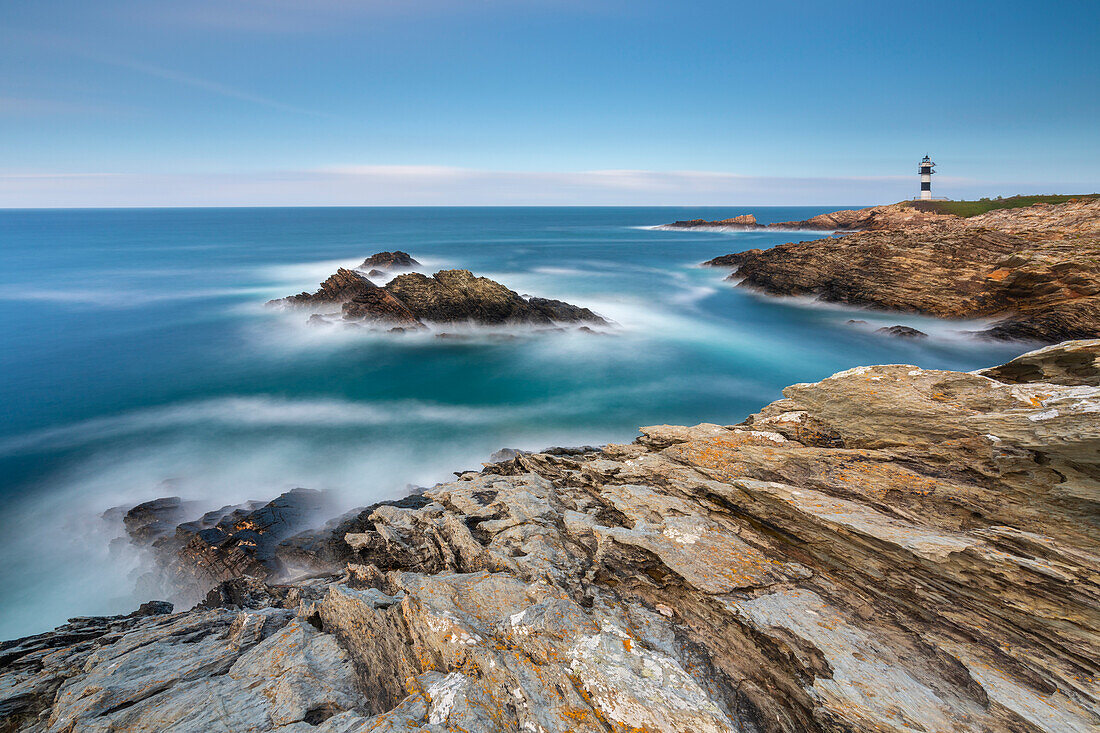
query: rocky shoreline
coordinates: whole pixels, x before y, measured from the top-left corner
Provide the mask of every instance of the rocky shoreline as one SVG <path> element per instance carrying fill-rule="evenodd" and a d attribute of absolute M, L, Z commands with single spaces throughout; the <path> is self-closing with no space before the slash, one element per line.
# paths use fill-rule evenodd
<path fill-rule="evenodd" d="M 902 366 L 861 367 L 785 390 L 784 397 L 736 425 L 652 426 L 635 443 L 530 454 L 515 452 L 406 499 L 357 510 L 315 530 L 297 531 L 323 504 L 321 496 L 301 489 L 270 503 L 228 508 L 192 521 L 188 503 L 170 498 L 127 510 L 129 540 L 152 547 L 164 578 L 203 600 L 188 611 L 155 602 L 128 616 L 76 619 L 54 631 L 0 644 L 0 731 L 260 731 L 342 733 L 369 731 L 926 731 L 1094 731 L 1100 724 L 1100 527 L 1100 340 L 1065 342 L 974 374 Z"/>
<path fill-rule="evenodd" d="M 699 219 L 677 221 L 664 226 L 675 229 L 695 229 L 752 230 L 756 229 L 846 231 L 878 230 L 922 225 L 946 221 L 957 217 L 919 210 L 903 203 L 852 210 L 843 210 L 815 216 L 805 220 L 781 222 L 761 225 L 753 214 L 747 214 L 721 220 L 707 220 Z"/>
<path fill-rule="evenodd" d="M 730 278 L 743 287 L 778 296 L 807 296 L 830 302 L 952 319 L 988 319 L 995 322 L 980 335 L 998 340 L 1020 340 L 1049 343 L 1100 336 L 1100 199 L 1084 199 L 1058 205 L 1040 204 L 1026 208 L 998 210 L 970 218 L 921 212 L 904 204 L 823 215 L 799 224 L 833 222 L 824 229 L 860 229 L 858 233 L 724 255 L 703 264 L 735 269 Z"/>

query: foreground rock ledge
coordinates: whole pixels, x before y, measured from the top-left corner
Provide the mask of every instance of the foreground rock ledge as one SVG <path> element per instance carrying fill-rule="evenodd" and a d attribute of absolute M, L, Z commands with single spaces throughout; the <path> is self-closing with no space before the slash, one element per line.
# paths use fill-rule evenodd
<path fill-rule="evenodd" d="M 0 701 L 5 731 L 261 731 L 341 733 L 372 731 L 951 731 L 1095 731 L 1100 723 L 1100 601 L 1097 512 L 1100 483 L 1100 340 L 1050 346 L 983 373 L 962 373 L 893 365 L 858 368 L 786 389 L 784 397 L 738 425 L 647 426 L 636 443 L 571 454 L 521 454 L 427 491 L 413 501 L 378 505 L 279 545 L 283 558 L 312 566 L 309 580 L 238 578 L 221 583 L 198 608 L 182 613 L 79 620 L 54 632 L 0 645 Z"/>

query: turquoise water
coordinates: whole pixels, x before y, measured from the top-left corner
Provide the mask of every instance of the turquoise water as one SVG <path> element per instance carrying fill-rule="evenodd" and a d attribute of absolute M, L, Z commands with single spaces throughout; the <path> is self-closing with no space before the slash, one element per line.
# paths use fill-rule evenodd
<path fill-rule="evenodd" d="M 764 222 L 806 218 L 828 208 L 403 208 L 0 211 L 0 552 L 0 639 L 45 629 L 72 615 L 128 611 L 134 606 L 129 575 L 140 559 L 107 545 L 116 531 L 97 517 L 107 507 L 175 494 L 216 506 L 248 499 L 266 499 L 295 486 L 334 490 L 341 508 L 366 504 L 449 478 L 452 471 L 479 466 L 497 448 L 630 442 L 639 426 L 660 423 L 736 422 L 780 395 L 781 387 L 861 364 L 893 362 L 967 370 L 1003 361 L 1025 348 L 976 342 L 959 333 L 971 326 L 821 307 L 811 303 L 760 298 L 722 282 L 725 272 L 696 265 L 719 254 L 821 236 L 812 233 L 663 231 L 645 228 L 677 219 L 754 213 Z M 476 334 L 464 341 L 307 327 L 304 315 L 264 309 L 265 300 L 309 289 L 341 265 L 354 266 L 372 252 L 403 248 L 433 270 L 458 266 L 498 280 L 515 290 L 585 305 L 618 323 L 615 334 Z M 911 342 L 875 335 L 873 326 L 911 324 L 933 335 L 927 341 Z M 862 327 L 846 324 L 853 317 L 872 322 Z"/>

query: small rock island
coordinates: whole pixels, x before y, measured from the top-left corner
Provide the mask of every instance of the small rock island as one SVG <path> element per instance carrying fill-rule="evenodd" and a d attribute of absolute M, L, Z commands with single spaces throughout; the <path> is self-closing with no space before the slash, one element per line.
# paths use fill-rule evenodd
<path fill-rule="evenodd" d="M 392 272 L 414 268 L 420 264 L 404 252 L 382 252 L 369 257 L 356 270 L 342 268 L 322 283 L 315 293 L 306 292 L 269 302 L 269 306 L 293 307 L 311 311 L 313 321 L 334 322 L 394 331 L 429 329 L 434 324 L 467 324 L 479 326 L 499 326 L 516 325 L 551 327 L 568 324 L 610 325 L 605 319 L 588 309 L 558 300 L 520 295 L 497 282 L 462 269 L 442 270 L 429 277 L 416 271 L 398 274 L 383 285 L 376 284 L 372 279 L 382 280 Z M 367 276 L 358 270 L 369 270 Z"/>

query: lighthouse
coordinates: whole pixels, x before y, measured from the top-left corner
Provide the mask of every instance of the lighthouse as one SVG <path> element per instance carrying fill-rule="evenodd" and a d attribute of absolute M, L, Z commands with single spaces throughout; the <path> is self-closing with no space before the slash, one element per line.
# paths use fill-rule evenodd
<path fill-rule="evenodd" d="M 931 176 L 934 172 L 935 163 L 931 161 L 930 157 L 927 154 L 920 163 L 918 171 L 920 175 L 920 200 L 932 200 L 931 189 Z"/>

